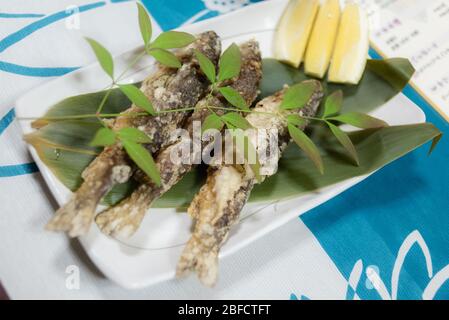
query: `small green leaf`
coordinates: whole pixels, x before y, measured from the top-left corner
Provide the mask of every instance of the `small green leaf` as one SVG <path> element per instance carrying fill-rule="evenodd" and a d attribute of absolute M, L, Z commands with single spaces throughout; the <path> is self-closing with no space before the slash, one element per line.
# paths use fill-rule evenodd
<path fill-rule="evenodd" d="M 124 94 L 137 106 L 143 109 L 152 115 L 155 115 L 156 113 L 152 105 L 152 104 L 142 91 L 141 91 L 135 86 L 131 84 L 126 84 L 124 85 L 119 85 L 119 87 Z"/>
<path fill-rule="evenodd" d="M 251 124 L 241 115 L 240 114 L 235 112 L 230 112 L 232 113 L 227 113 L 221 117 L 226 123 L 230 123 L 233 127 L 245 130 L 252 128 Z"/>
<path fill-rule="evenodd" d="M 325 118 L 336 114 L 340 112 L 341 110 L 342 105 L 343 101 L 343 91 L 339 90 L 332 93 L 332 94 L 328 96 L 325 102 L 325 106 L 324 115 Z"/>
<path fill-rule="evenodd" d="M 351 113 L 342 114 L 338 116 L 329 118 L 327 119 L 351 125 L 355 127 L 364 129 L 375 128 L 387 127 L 389 125 L 382 120 L 373 117 L 366 114 L 355 112 L 349 112 Z"/>
<path fill-rule="evenodd" d="M 104 127 L 105 128 L 100 128 L 96 133 L 93 139 L 90 143 L 90 146 L 109 146 L 114 144 L 116 139 L 116 136 L 114 131 L 108 128 Z"/>
<path fill-rule="evenodd" d="M 294 114 L 287 116 L 287 121 L 288 123 L 293 125 L 297 127 L 300 127 L 305 126 L 305 125 L 307 122 L 305 119 L 298 115 Z"/>
<path fill-rule="evenodd" d="M 240 94 L 240 93 L 231 87 L 223 87 L 219 88 L 220 93 L 222 94 L 229 103 L 238 108 L 244 110 L 249 111 L 249 107 L 247 105 L 245 100 Z"/>
<path fill-rule="evenodd" d="M 219 64 L 219 71 L 218 80 L 223 81 L 238 76 L 240 72 L 241 66 L 241 55 L 239 47 L 233 42 L 223 53 L 220 59 Z"/>
<path fill-rule="evenodd" d="M 358 157 L 357 152 L 352 142 L 347 134 L 338 127 L 329 122 L 326 122 L 329 127 L 331 131 L 344 148 L 346 149 L 351 157 L 355 162 L 358 166 L 360 164 L 359 161 Z"/>
<path fill-rule="evenodd" d="M 216 74 L 215 65 L 201 52 L 197 50 L 195 50 L 195 55 L 198 60 L 201 69 L 207 77 L 212 84 L 216 82 Z"/>
<path fill-rule="evenodd" d="M 172 31 L 168 31 L 160 34 L 154 41 L 150 46 L 154 48 L 166 49 L 181 48 L 186 46 L 195 41 L 197 39 L 192 35 L 186 32 Z"/>
<path fill-rule="evenodd" d="M 86 40 L 89 44 L 94 52 L 94 53 L 102 68 L 111 78 L 112 80 L 114 77 L 114 65 L 112 57 L 108 50 L 101 45 L 101 44 L 94 40 L 90 38 L 86 38 Z"/>
<path fill-rule="evenodd" d="M 160 63 L 166 66 L 173 68 L 180 68 L 181 64 L 178 58 L 171 52 L 167 50 L 163 49 L 150 49 L 148 53 L 152 56 Z"/>
<path fill-rule="evenodd" d="M 304 108 L 310 99 L 311 99 L 312 95 L 316 89 L 317 85 L 317 81 L 305 81 L 291 87 L 285 92 L 283 100 L 281 104 L 280 108 L 285 110 L 298 109 Z"/>
<path fill-rule="evenodd" d="M 161 179 L 160 174 L 154 160 L 148 150 L 140 144 L 132 141 L 126 140 L 122 140 L 125 149 L 127 153 L 137 166 L 148 175 L 157 186 L 161 186 Z"/>
<path fill-rule="evenodd" d="M 206 118 L 202 124 L 202 133 L 210 129 L 215 129 L 221 131 L 224 125 L 223 121 L 221 120 L 219 116 L 218 116 L 214 113 L 213 113 L 206 117 Z"/>
<path fill-rule="evenodd" d="M 291 137 L 294 141 L 306 154 L 313 162 L 318 169 L 321 174 L 325 173 L 324 172 L 324 168 L 321 156 L 319 150 L 309 137 L 302 131 L 296 127 L 288 123 L 288 130 Z"/>
<path fill-rule="evenodd" d="M 152 28 L 151 21 L 147 12 L 143 6 L 139 3 L 137 3 L 139 24 L 141 35 L 145 45 L 146 48 L 150 42 L 152 35 Z"/>
<path fill-rule="evenodd" d="M 127 128 L 120 129 L 117 134 L 121 140 L 126 140 L 137 143 L 142 143 L 144 144 L 151 143 L 151 139 L 145 133 L 140 130 L 136 128 L 129 127 L 125 127 Z"/>

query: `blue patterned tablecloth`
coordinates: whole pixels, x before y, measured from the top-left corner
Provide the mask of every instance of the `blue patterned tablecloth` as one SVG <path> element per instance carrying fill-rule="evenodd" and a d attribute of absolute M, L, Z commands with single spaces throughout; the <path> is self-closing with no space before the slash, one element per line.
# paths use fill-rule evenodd
<path fill-rule="evenodd" d="M 52 213 L 54 207 L 37 170 L 20 139 L 20 131 L 14 119 L 13 101 L 31 88 L 52 77 L 60 76 L 90 62 L 93 58 L 82 41 L 81 35 L 92 35 L 108 45 L 114 53 L 139 43 L 138 35 L 122 32 L 126 27 L 107 30 L 110 22 L 135 23 L 133 1 L 116 0 L 106 1 L 14 1 L 0 0 L 0 127 L 0 201 L 1 205 L 0 228 L 0 278 L 12 298 L 117 298 L 121 297 L 148 298 L 251 298 L 318 299 L 322 298 L 361 299 L 417 299 L 426 298 L 449 299 L 449 232 L 449 140 L 445 136 L 431 158 L 427 156 L 427 149 L 422 148 L 400 159 L 343 194 L 304 215 L 223 263 L 222 272 L 229 273 L 213 291 L 202 288 L 193 281 L 178 283 L 169 282 L 147 290 L 128 292 L 117 287 L 101 277 L 85 257 L 77 244 L 66 240 L 63 236 L 44 234 L 41 230 L 44 222 Z M 221 14 L 256 1 L 236 0 L 163 0 L 142 0 L 162 31 Z M 403 92 L 424 110 L 428 119 L 448 136 L 449 126 L 410 86 Z M 64 288 L 64 268 L 70 264 L 81 265 L 86 284 L 74 293 Z M 66 21 L 65 28 L 60 24 L 76 13 L 88 27 L 74 32 Z M 266 245 L 278 247 L 266 250 Z M 53 50 L 50 57 L 47 45 Z"/>

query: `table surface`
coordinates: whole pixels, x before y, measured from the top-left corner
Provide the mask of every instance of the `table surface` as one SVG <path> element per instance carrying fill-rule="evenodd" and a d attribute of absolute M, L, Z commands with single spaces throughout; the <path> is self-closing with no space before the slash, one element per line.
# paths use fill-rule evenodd
<path fill-rule="evenodd" d="M 74 298 L 98 299 L 119 298 L 154 299 L 210 298 L 327 299 L 378 299 L 382 298 L 419 299 L 433 293 L 435 298 L 449 298 L 449 284 L 439 281 L 449 274 L 449 215 L 448 180 L 449 141 L 445 137 L 432 156 L 427 158 L 427 149 L 422 148 L 395 162 L 345 193 L 282 227 L 223 261 L 218 286 L 213 289 L 202 288 L 193 277 L 183 281 L 171 281 L 138 291 L 125 290 L 108 281 L 89 260 L 76 240 L 69 240 L 65 235 L 42 232 L 43 227 L 57 208 L 23 142 L 13 109 L 14 101 L 27 91 L 45 82 L 96 60 L 82 37 L 89 36 L 98 40 L 116 55 L 141 44 L 134 1 L 115 0 L 111 1 L 80 0 L 4 1 L 0 9 L 0 149 L 0 198 L 2 212 L 0 219 L 0 279 L 11 298 L 67 299 Z M 245 0 L 231 2 L 226 5 L 211 0 L 165 1 L 143 0 L 155 21 L 155 32 L 215 16 L 250 2 Z M 403 92 L 424 109 L 429 120 L 445 133 L 449 133 L 449 126 L 410 86 Z M 79 269 L 81 288 L 72 290 L 65 285 L 73 266 Z M 0 289 L 0 298 L 6 294 Z"/>

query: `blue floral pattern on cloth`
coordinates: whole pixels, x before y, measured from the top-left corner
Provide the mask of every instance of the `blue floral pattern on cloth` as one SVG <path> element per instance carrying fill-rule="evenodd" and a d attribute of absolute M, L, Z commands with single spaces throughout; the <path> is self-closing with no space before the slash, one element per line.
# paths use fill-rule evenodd
<path fill-rule="evenodd" d="M 160 5 L 157 1 L 147 0 L 142 0 L 143 4 L 148 8 L 152 15 L 157 21 L 163 30 L 173 29 L 184 24 L 192 23 L 226 13 L 250 4 L 261 1 L 262 0 L 192 0 L 188 1 L 168 0 L 164 0 L 164 5 Z"/>

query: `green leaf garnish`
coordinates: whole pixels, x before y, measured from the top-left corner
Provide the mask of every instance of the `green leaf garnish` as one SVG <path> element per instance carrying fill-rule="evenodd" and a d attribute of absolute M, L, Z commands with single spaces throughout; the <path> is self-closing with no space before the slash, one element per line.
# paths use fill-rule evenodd
<path fill-rule="evenodd" d="M 196 40 L 194 36 L 190 34 L 185 32 L 173 31 L 168 31 L 160 34 L 154 41 L 151 45 L 152 48 L 168 49 L 181 48 L 186 46 L 190 44 Z"/>
<path fill-rule="evenodd" d="M 289 114 L 286 118 L 288 123 L 293 125 L 297 127 L 299 127 L 304 126 L 307 122 L 305 119 L 298 115 L 294 114 L 290 115 Z"/>
<path fill-rule="evenodd" d="M 105 128 L 100 128 L 96 133 L 93 139 L 90 143 L 90 146 L 109 146 L 114 144 L 116 140 L 116 135 L 114 131 L 108 128 L 104 127 Z"/>
<path fill-rule="evenodd" d="M 235 112 L 230 112 L 232 113 L 227 113 L 220 118 L 226 123 L 230 123 L 233 127 L 245 130 L 252 128 L 251 124 L 241 115 L 240 114 Z"/>
<path fill-rule="evenodd" d="M 209 58 L 205 56 L 201 51 L 195 50 L 195 55 L 198 60 L 201 69 L 213 85 L 216 81 L 216 74 L 215 65 L 211 62 Z"/>
<path fill-rule="evenodd" d="M 223 53 L 220 59 L 219 64 L 219 69 L 218 80 L 223 81 L 238 76 L 240 72 L 241 66 L 241 55 L 239 47 L 233 42 Z"/>
<path fill-rule="evenodd" d="M 151 21 L 147 12 L 143 6 L 139 3 L 136 3 L 138 8 L 138 14 L 139 26 L 142 38 L 146 48 L 149 44 L 152 36 L 152 28 Z"/>
<path fill-rule="evenodd" d="M 144 144 L 151 143 L 151 139 L 143 132 L 139 129 L 130 127 L 125 127 L 127 128 L 120 129 L 117 133 L 118 135 L 121 140 L 125 140 L 137 143 L 142 143 Z"/>
<path fill-rule="evenodd" d="M 156 48 L 155 49 L 151 49 L 148 53 L 152 56 L 160 63 L 166 66 L 173 68 L 180 68 L 181 64 L 178 58 L 171 52 L 167 50 L 163 49 Z"/>
<path fill-rule="evenodd" d="M 336 114 L 340 112 L 341 110 L 342 105 L 343 101 L 343 91 L 339 90 L 332 93 L 332 94 L 328 96 L 325 102 L 324 117 L 325 118 Z"/>
<path fill-rule="evenodd" d="M 94 53 L 102 68 L 111 78 L 112 80 L 114 77 L 114 65 L 113 61 L 112 56 L 106 48 L 96 41 L 90 38 L 85 38 L 86 40 L 89 44 L 94 52 Z"/>
<path fill-rule="evenodd" d="M 389 125 L 384 121 L 365 114 L 357 112 L 350 112 L 333 117 L 327 119 L 330 120 L 335 121 L 351 125 L 355 127 L 364 129 L 377 128 L 386 127 Z"/>
<path fill-rule="evenodd" d="M 294 141 L 306 154 L 313 162 L 318 169 L 321 174 L 325 173 L 322 160 L 320 153 L 318 149 L 311 139 L 302 131 L 293 125 L 288 124 L 288 130 L 291 137 Z"/>
<path fill-rule="evenodd" d="M 351 157 L 355 162 L 358 166 L 360 164 L 356 149 L 355 148 L 351 140 L 347 134 L 338 127 L 329 122 L 326 122 L 329 127 L 331 131 L 344 148 L 346 149 Z"/>
<path fill-rule="evenodd" d="M 208 116 L 207 116 L 202 124 L 202 133 L 210 129 L 215 129 L 221 131 L 224 125 L 223 121 L 221 120 L 219 116 L 218 116 L 214 113 L 213 113 Z"/>
<path fill-rule="evenodd" d="M 231 87 L 223 87 L 219 88 L 219 91 L 231 105 L 243 110 L 249 111 L 249 107 L 247 105 L 245 100 L 240 94 L 240 93 Z"/>
<path fill-rule="evenodd" d="M 307 82 L 302 82 L 291 87 L 285 92 L 283 100 L 281 104 L 280 108 L 285 110 L 300 109 L 306 106 L 307 103 L 316 89 L 316 81 L 305 81 Z"/>
<path fill-rule="evenodd" d="M 135 86 L 131 84 L 126 84 L 124 85 L 119 85 L 120 90 L 137 106 L 143 109 L 149 113 L 150 114 L 154 116 L 156 113 L 152 105 L 152 104 L 142 91 L 141 91 Z"/>
<path fill-rule="evenodd" d="M 127 153 L 130 157 L 140 169 L 146 173 L 157 186 L 161 186 L 161 179 L 160 174 L 156 165 L 153 158 L 147 149 L 140 144 L 132 141 L 122 139 L 123 145 Z"/>

